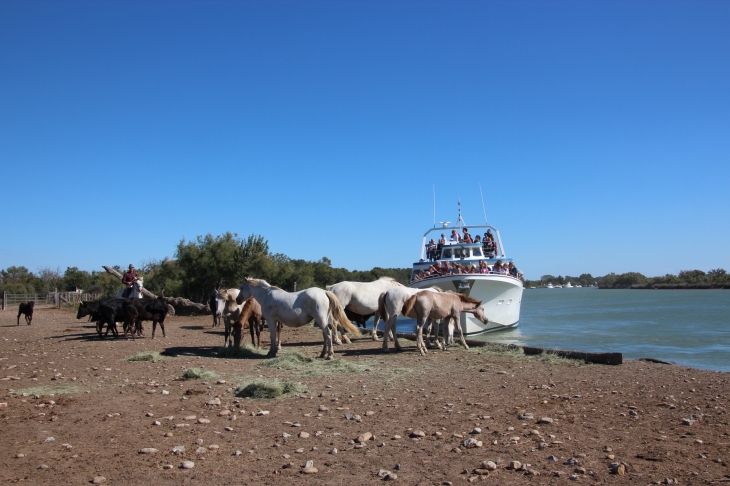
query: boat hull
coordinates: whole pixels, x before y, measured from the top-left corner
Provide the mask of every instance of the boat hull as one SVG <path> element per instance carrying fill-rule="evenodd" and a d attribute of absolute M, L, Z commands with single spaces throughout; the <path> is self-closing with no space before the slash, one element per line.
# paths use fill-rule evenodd
<path fill-rule="evenodd" d="M 489 322 L 485 324 L 473 317 L 472 313 L 462 313 L 460 317 L 460 324 L 465 335 L 473 336 L 490 332 L 516 327 L 519 322 L 522 295 L 524 287 L 522 281 L 507 275 L 493 274 L 463 274 L 443 276 L 412 282 L 409 286 L 413 288 L 422 288 L 437 287 L 445 291 L 452 291 L 465 294 L 482 301 L 482 305 Z"/>

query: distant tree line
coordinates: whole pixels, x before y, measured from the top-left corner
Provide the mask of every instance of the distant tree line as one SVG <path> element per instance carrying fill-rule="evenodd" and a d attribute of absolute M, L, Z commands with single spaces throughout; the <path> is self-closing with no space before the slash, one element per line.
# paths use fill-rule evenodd
<path fill-rule="evenodd" d="M 621 274 L 612 273 L 599 277 L 594 277 L 588 273 L 581 274 L 580 277 L 543 275 L 539 280 L 525 280 L 525 287 L 544 287 L 549 284 L 562 285 L 569 283 L 574 286 L 579 285 L 586 286 L 595 285 L 603 289 L 627 289 L 631 288 L 638 289 L 689 289 L 730 288 L 730 275 L 723 269 L 714 269 L 707 272 L 700 270 L 687 270 L 681 271 L 676 275 L 672 274 L 656 277 L 647 277 L 637 272 L 629 272 Z"/>
<path fill-rule="evenodd" d="M 700 270 L 688 270 L 680 271 L 677 275 L 669 274 L 657 277 L 647 277 L 637 272 L 630 272 L 622 274 L 611 273 L 597 279 L 600 288 L 611 289 L 623 289 L 627 288 L 644 289 L 691 289 L 730 288 L 730 275 L 723 269 L 713 269 L 707 272 Z"/>
<path fill-rule="evenodd" d="M 165 295 L 183 297 L 203 303 L 215 288 L 238 288 L 244 277 L 263 278 L 272 284 L 289 291 L 293 290 L 295 281 L 298 290 L 313 287 L 324 287 L 344 280 L 355 281 L 371 281 L 387 275 L 407 286 L 411 272 L 411 268 L 384 268 L 376 267 L 363 271 L 332 267 L 331 261 L 326 257 L 316 261 L 293 259 L 283 254 L 270 252 L 268 241 L 261 235 L 251 235 L 244 239 L 233 233 L 227 232 L 218 236 L 211 235 L 199 236 L 193 241 L 181 240 L 177 245 L 174 259 L 156 260 L 145 262 L 135 271 L 144 278 L 144 287 L 157 295 L 164 289 Z M 96 292 L 106 296 L 113 296 L 122 287 L 119 280 L 104 271 L 90 273 L 71 266 L 62 274 L 57 270 L 42 268 L 35 274 L 24 267 L 9 267 L 0 272 L 0 291 L 11 293 L 44 293 L 55 289 L 64 290 L 69 286 L 77 286 L 87 292 Z M 127 266 L 114 265 L 117 270 L 124 272 Z"/>
<path fill-rule="evenodd" d="M 596 284 L 596 279 L 589 273 L 585 273 L 578 276 L 580 277 L 564 276 L 543 275 L 539 280 L 525 280 L 525 287 L 543 287 L 549 284 L 558 285 L 564 285 L 568 283 L 572 285 L 590 286 Z"/>

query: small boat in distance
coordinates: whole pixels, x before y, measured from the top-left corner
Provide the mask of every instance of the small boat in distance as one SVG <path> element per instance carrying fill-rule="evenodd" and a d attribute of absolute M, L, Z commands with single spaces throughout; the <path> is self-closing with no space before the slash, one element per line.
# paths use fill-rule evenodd
<path fill-rule="evenodd" d="M 564 288 L 573 288 L 573 284 L 572 286 L 571 282 L 569 282 L 565 284 Z"/>
<path fill-rule="evenodd" d="M 554 287 L 552 283 L 548 283 L 548 286 L 547 284 L 546 288 L 551 289 L 555 288 Z"/>
<path fill-rule="evenodd" d="M 451 291 L 469 296 L 480 300 L 489 322 L 485 324 L 473 317 L 472 313 L 461 313 L 460 322 L 464 334 L 472 336 L 494 331 L 517 327 L 519 320 L 522 295 L 524 287 L 521 278 L 492 271 L 492 266 L 499 261 L 507 265 L 512 259 L 506 256 L 500 233 L 496 228 L 490 225 L 467 226 L 477 234 L 489 230 L 493 233 L 495 246 L 480 243 L 468 243 L 461 241 L 448 241 L 429 250 L 426 249 L 431 233 L 444 233 L 447 239 L 451 230 L 455 230 L 461 235 L 463 229 L 467 228 L 461 216 L 460 205 L 457 226 L 450 228 L 448 222 L 442 222 L 442 226 L 429 229 L 423 236 L 420 259 L 413 264 L 409 287 L 421 289 L 437 287 L 444 291 Z M 433 264 L 448 262 L 452 272 L 456 266 L 470 268 L 473 264 L 478 270 L 480 261 L 485 261 L 490 273 L 449 273 L 433 274 L 429 270 Z"/>

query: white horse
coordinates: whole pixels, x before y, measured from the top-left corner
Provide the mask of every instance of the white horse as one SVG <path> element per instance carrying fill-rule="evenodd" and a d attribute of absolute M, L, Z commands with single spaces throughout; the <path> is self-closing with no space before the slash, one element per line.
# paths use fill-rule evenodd
<path fill-rule="evenodd" d="M 397 351 L 401 351 L 396 332 L 396 321 L 398 314 L 400 314 L 406 301 L 411 297 L 421 291 L 438 292 L 443 292 L 439 289 L 434 287 L 423 289 L 417 289 L 402 286 L 391 288 L 380 296 L 378 300 L 379 304 L 380 313 L 387 316 L 387 319 L 384 330 L 384 335 L 382 348 L 384 352 L 389 352 L 388 343 L 389 334 L 392 337 L 394 345 Z"/>
<path fill-rule="evenodd" d="M 238 304 L 236 300 L 241 290 L 237 289 L 231 288 L 229 289 L 222 289 L 217 292 L 216 297 L 216 311 L 220 309 L 224 326 L 224 346 L 234 346 L 234 337 L 232 331 L 233 324 L 238 322 L 240 316 L 245 303 Z"/>
<path fill-rule="evenodd" d="M 294 327 L 306 326 L 313 318 L 322 331 L 324 343 L 320 358 L 331 359 L 334 355 L 332 347 L 332 332 L 338 324 L 343 326 L 347 331 L 360 336 L 358 328 L 352 324 L 346 316 L 343 308 L 336 296 L 331 292 L 314 287 L 298 292 L 288 292 L 259 279 L 246 278 L 242 284 L 236 302 L 240 304 L 250 297 L 254 297 L 261 305 L 262 313 L 269 327 L 271 342 L 271 346 L 267 357 L 275 357 L 279 348 L 276 337 L 276 325 L 277 321 L 287 326 Z"/>
<path fill-rule="evenodd" d="M 132 285 L 133 291 L 132 295 L 127 298 L 137 299 L 141 299 L 143 296 L 142 290 L 143 288 L 143 277 L 139 277 L 134 280 Z M 118 291 L 115 297 L 117 298 L 121 298 L 126 288 L 123 288 Z"/>
<path fill-rule="evenodd" d="M 344 308 L 352 312 L 362 315 L 374 314 L 374 320 L 372 332 L 372 338 L 376 341 L 379 339 L 377 335 L 377 329 L 380 318 L 385 322 L 389 316 L 380 314 L 378 307 L 378 299 L 381 294 L 394 287 L 404 287 L 393 278 L 385 276 L 371 282 L 360 282 L 344 281 L 327 287 L 327 289 L 335 294 Z M 342 335 L 346 342 L 350 342 L 344 335 Z M 337 344 L 341 344 L 337 338 Z"/>

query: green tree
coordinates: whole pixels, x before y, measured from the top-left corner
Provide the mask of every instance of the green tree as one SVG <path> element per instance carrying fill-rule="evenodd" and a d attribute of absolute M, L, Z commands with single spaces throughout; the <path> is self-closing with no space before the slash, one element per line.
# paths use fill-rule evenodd
<path fill-rule="evenodd" d="M 91 276 L 88 271 L 83 270 L 79 270 L 79 268 L 74 266 L 75 267 L 67 267 L 63 277 L 62 282 L 63 287 L 75 286 L 82 289 L 87 289 L 90 284 L 91 280 Z"/>

